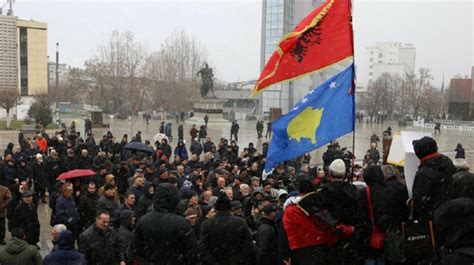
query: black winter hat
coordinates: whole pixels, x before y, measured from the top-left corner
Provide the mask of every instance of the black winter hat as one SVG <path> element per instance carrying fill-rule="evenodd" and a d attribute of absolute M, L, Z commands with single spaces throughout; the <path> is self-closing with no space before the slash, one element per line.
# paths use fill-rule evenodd
<path fill-rule="evenodd" d="M 438 151 L 437 143 L 436 142 L 433 138 L 426 136 L 418 140 L 415 140 L 412 142 L 416 156 L 420 159 L 421 159 L 426 156 L 436 152 Z"/>
<path fill-rule="evenodd" d="M 228 197 L 226 193 L 222 192 L 221 192 L 214 206 L 216 211 L 231 211 L 232 207 L 231 206 L 231 202 Z"/>

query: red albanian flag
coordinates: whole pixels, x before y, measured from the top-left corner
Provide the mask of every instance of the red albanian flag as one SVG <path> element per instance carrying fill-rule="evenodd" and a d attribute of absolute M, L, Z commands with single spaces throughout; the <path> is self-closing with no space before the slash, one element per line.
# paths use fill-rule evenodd
<path fill-rule="evenodd" d="M 314 10 L 297 25 L 293 31 L 283 36 L 275 51 L 269 59 L 262 72 L 253 91 L 254 95 L 271 85 L 284 81 L 289 81 L 317 71 L 347 59 L 351 59 L 353 55 L 353 36 L 351 18 L 351 4 L 350 0 L 328 0 Z"/>

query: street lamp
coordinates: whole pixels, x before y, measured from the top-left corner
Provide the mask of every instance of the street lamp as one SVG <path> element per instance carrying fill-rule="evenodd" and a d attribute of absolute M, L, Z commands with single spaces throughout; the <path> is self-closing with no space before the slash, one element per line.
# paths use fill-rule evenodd
<path fill-rule="evenodd" d="M 56 94 L 55 98 L 56 104 L 56 108 L 58 108 L 59 104 L 59 67 L 59 42 L 57 42 L 56 45 L 56 61 L 55 78 L 55 90 Z"/>

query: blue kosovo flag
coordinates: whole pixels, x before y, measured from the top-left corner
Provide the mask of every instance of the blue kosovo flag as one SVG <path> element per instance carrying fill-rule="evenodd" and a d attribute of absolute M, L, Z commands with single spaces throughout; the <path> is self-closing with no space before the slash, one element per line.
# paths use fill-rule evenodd
<path fill-rule="evenodd" d="M 310 91 L 289 112 L 273 122 L 273 134 L 266 159 L 265 170 L 268 174 L 279 162 L 290 160 L 322 146 L 354 130 L 355 118 L 355 105 L 354 94 L 355 90 L 354 79 L 354 67 L 352 63 L 347 69 L 332 77 L 319 86 Z"/>

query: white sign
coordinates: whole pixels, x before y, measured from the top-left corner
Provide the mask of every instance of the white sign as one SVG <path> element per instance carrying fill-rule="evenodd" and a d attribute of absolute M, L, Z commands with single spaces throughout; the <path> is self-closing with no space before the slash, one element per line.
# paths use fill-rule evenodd
<path fill-rule="evenodd" d="M 404 173 L 406 184 L 410 198 L 412 197 L 412 189 L 416 172 L 417 172 L 420 161 L 416 156 L 414 151 L 412 141 L 420 139 L 426 136 L 431 137 L 431 133 L 424 132 L 404 131 L 399 132 L 394 132 L 393 136 L 392 143 L 387 161 L 387 163 L 395 165 L 404 167 Z"/>

